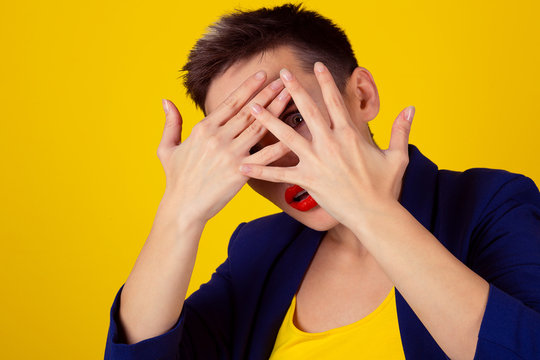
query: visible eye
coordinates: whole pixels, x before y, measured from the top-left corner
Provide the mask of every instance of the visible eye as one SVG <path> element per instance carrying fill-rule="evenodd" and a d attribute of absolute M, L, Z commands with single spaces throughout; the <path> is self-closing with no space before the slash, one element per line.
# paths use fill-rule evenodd
<path fill-rule="evenodd" d="M 287 115 L 283 120 L 283 122 L 292 127 L 293 128 L 294 128 L 303 122 L 303 117 L 300 112 L 294 112 L 292 113 Z"/>
<path fill-rule="evenodd" d="M 294 128 L 303 123 L 304 122 L 303 117 L 300 112 L 296 111 L 294 111 L 284 116 L 282 120 L 284 123 Z M 261 145 L 258 143 L 252 147 L 249 151 L 251 155 L 261 150 L 262 149 Z"/>

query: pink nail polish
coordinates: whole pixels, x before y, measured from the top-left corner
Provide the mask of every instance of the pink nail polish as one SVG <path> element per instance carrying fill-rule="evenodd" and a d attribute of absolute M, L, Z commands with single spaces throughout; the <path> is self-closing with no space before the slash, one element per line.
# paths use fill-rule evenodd
<path fill-rule="evenodd" d="M 279 90 L 282 86 L 283 85 L 281 79 L 277 79 L 270 83 L 269 87 L 273 90 Z"/>
<path fill-rule="evenodd" d="M 287 88 L 284 88 L 281 92 L 278 97 L 278 100 L 282 101 L 286 99 L 287 98 L 289 94 Z"/>
<path fill-rule="evenodd" d="M 288 81 L 292 80 L 292 74 L 287 69 L 283 68 L 280 72 L 280 73 L 286 81 Z"/>
<path fill-rule="evenodd" d="M 165 113 L 166 115 L 168 112 L 168 101 L 164 99 L 162 99 L 162 106 Z"/>
<path fill-rule="evenodd" d="M 413 106 L 409 106 L 405 111 L 405 117 L 407 121 L 411 122 L 414 116 L 415 112 L 415 107 Z"/>
<path fill-rule="evenodd" d="M 248 165 L 241 165 L 239 169 L 241 173 L 242 172 L 245 173 L 249 173 L 251 169 L 252 168 Z"/>
<path fill-rule="evenodd" d="M 251 105 L 251 110 L 253 114 L 259 114 L 262 110 L 261 106 L 255 103 Z"/>
<path fill-rule="evenodd" d="M 316 62 L 315 65 L 315 70 L 320 73 L 321 73 L 325 70 L 325 66 L 320 62 Z"/>

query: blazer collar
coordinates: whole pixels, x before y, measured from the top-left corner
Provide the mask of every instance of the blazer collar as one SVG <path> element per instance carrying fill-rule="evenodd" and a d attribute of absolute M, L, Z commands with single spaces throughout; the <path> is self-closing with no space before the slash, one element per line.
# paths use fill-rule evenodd
<path fill-rule="evenodd" d="M 262 293 L 257 316 L 253 330 L 249 352 L 249 359 L 268 359 L 271 353 L 280 327 L 294 295 L 297 291 L 311 261 L 326 231 L 322 232 L 305 227 L 298 237 L 289 243 L 282 256 L 275 263 L 268 276 L 265 288 Z M 427 158 L 413 144 L 408 144 L 409 162 L 404 174 L 401 197 L 399 201 L 423 226 L 432 232 L 432 224 L 437 184 L 437 166 Z M 406 358 L 417 358 L 419 354 L 434 355 L 443 353 L 396 288 L 396 303 L 400 330 Z"/>

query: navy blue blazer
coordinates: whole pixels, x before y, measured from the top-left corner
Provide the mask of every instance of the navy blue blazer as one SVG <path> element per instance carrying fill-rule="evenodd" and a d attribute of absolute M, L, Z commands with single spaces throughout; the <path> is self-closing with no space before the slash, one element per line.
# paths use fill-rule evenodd
<path fill-rule="evenodd" d="M 461 172 L 440 169 L 413 145 L 409 144 L 409 163 L 404 175 L 401 204 L 457 258 L 487 281 L 490 285 L 487 305 L 478 337 L 475 359 L 540 359 L 540 194 L 534 182 L 526 176 L 496 169 L 474 168 Z M 240 224 L 233 233 L 228 246 L 228 257 L 216 270 L 209 281 L 187 298 L 176 324 L 168 331 L 158 336 L 127 345 L 118 320 L 121 287 L 117 293 L 110 311 L 110 325 L 106 342 L 105 359 L 269 359 L 279 329 L 290 303 L 325 232 L 312 230 L 283 212 Z M 405 359 L 448 359 L 396 288 L 396 306 Z"/>

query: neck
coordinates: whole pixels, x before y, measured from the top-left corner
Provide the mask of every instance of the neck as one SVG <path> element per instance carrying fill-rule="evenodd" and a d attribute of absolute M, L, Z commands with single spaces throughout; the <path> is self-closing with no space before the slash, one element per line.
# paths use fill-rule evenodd
<path fill-rule="evenodd" d="M 349 253 L 361 257 L 368 255 L 367 249 L 364 247 L 360 241 L 349 228 L 342 224 L 339 224 L 334 227 L 328 230 L 326 236 L 325 234 L 325 239 L 330 242 L 335 246 L 344 249 Z"/>

